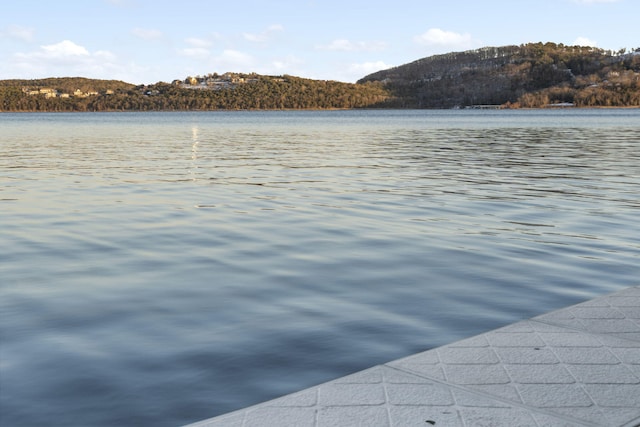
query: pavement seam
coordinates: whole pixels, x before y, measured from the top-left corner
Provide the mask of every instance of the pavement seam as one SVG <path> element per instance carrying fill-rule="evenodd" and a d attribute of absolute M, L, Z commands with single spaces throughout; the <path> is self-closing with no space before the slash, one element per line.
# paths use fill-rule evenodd
<path fill-rule="evenodd" d="M 552 326 L 569 330 L 583 333 L 599 337 L 605 337 L 610 338 L 611 336 L 606 333 L 602 332 L 589 331 L 588 329 L 571 326 L 553 322 L 554 321 L 537 319 L 528 319 L 528 321 L 534 322 L 542 324 L 549 326 Z M 627 341 L 634 343 L 640 343 L 640 340 L 630 338 L 619 335 L 615 335 L 614 337 L 620 340 Z"/>
<path fill-rule="evenodd" d="M 621 427 L 640 427 L 640 417 L 637 418 L 631 421 L 623 426 Z"/>
<path fill-rule="evenodd" d="M 383 364 L 384 367 L 391 369 L 423 379 L 425 379 L 446 387 L 462 391 L 491 400 L 496 401 L 515 407 L 521 408 L 533 412 L 541 414 L 579 425 L 594 427 L 601 427 L 599 424 L 589 423 L 582 420 L 549 411 L 536 407 L 532 407 L 525 404 L 512 401 L 493 395 L 481 392 L 474 389 L 459 385 L 450 383 L 409 370 Z"/>

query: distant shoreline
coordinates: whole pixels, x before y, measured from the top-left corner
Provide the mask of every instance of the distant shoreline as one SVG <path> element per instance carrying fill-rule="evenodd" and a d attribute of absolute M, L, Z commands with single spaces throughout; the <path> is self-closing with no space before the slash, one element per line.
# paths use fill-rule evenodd
<path fill-rule="evenodd" d="M 322 109 L 229 109 L 203 110 L 110 110 L 88 111 L 0 111 L 0 115 L 5 114 L 105 114 L 121 113 L 125 114 L 132 113 L 223 113 L 235 112 L 239 113 L 250 112 L 313 112 L 358 111 L 465 111 L 469 112 L 492 111 L 538 111 L 561 110 L 571 111 L 572 110 L 640 110 L 640 106 L 601 106 L 575 107 L 549 107 L 493 108 L 489 109 L 485 108 L 344 108 Z"/>

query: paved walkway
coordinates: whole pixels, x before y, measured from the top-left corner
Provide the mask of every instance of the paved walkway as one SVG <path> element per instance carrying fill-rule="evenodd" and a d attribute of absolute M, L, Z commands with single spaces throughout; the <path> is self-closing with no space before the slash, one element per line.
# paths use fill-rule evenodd
<path fill-rule="evenodd" d="M 488 426 L 615 426 L 640 427 L 640 287 L 632 287 L 619 292 L 546 314 L 438 348 L 404 358 L 264 403 L 193 424 L 189 427 L 223 427 L 388 426 L 458 426 L 465 427 Z"/>

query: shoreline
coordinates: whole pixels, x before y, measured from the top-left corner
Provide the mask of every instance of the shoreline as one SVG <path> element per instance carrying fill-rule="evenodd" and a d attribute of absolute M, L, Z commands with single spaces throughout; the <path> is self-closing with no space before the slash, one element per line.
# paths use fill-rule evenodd
<path fill-rule="evenodd" d="M 223 112 L 286 112 L 307 111 L 312 112 L 335 111 L 476 111 L 534 111 L 557 110 L 629 110 L 640 109 L 640 106 L 590 106 L 586 107 L 572 106 L 560 106 L 516 108 L 498 106 L 494 108 L 475 108 L 471 107 L 455 108 L 323 108 L 279 109 L 216 109 L 202 110 L 198 109 L 188 110 L 173 110 L 169 109 L 165 110 L 111 110 L 77 111 L 35 110 L 22 110 L 8 111 L 0 110 L 0 114 L 50 113 L 72 114 L 103 113 L 179 113 L 183 112 L 188 113 Z"/>

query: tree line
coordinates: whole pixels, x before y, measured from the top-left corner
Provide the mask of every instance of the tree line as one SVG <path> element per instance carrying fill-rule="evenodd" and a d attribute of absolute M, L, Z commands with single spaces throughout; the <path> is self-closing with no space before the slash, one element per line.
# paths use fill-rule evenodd
<path fill-rule="evenodd" d="M 112 87 L 97 95 L 80 98 L 73 97 L 63 98 L 56 97 L 48 98 L 38 95 L 29 95 L 23 90 L 24 84 L 0 84 L 0 110 L 5 111 L 160 111 L 191 110 L 234 110 L 257 109 L 344 109 L 361 108 L 382 103 L 390 96 L 380 83 L 355 84 L 307 79 L 291 76 L 272 77 L 268 76 L 258 76 L 250 82 L 216 90 L 183 88 L 180 84 L 172 84 L 161 82 L 151 85 Z M 49 85 L 57 89 L 53 83 Z"/>

